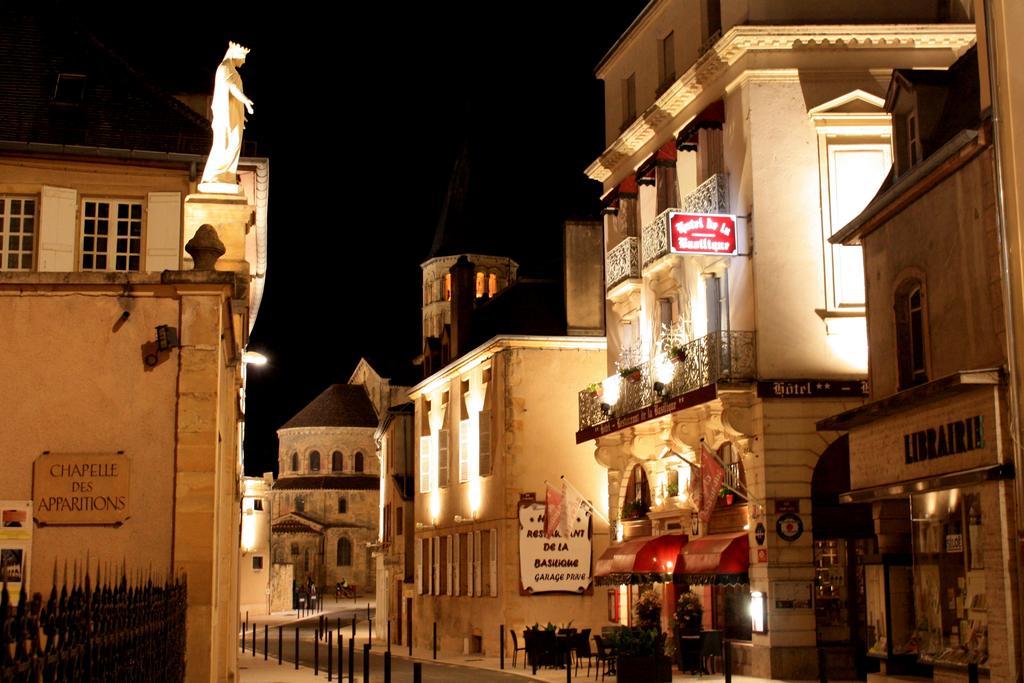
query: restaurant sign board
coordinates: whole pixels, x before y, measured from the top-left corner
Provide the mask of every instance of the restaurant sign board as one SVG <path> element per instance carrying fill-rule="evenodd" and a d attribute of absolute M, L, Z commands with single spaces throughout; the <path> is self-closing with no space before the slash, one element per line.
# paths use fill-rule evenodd
<path fill-rule="evenodd" d="M 556 529 L 551 537 L 545 536 L 545 504 L 536 502 L 519 505 L 519 548 L 521 592 L 525 594 L 553 593 L 562 592 L 583 594 L 592 588 L 592 542 L 591 513 L 587 506 L 582 506 L 579 515 L 580 520 L 566 537 L 561 529 Z"/>
<path fill-rule="evenodd" d="M 36 521 L 41 525 L 97 525 L 120 524 L 129 517 L 130 458 L 121 453 L 74 454 L 70 453 L 44 453 L 34 462 L 33 491 L 33 510 Z"/>
<path fill-rule="evenodd" d="M 668 220 L 669 224 L 670 252 L 677 254 L 735 255 L 737 251 L 736 232 L 736 215 L 669 212 Z"/>

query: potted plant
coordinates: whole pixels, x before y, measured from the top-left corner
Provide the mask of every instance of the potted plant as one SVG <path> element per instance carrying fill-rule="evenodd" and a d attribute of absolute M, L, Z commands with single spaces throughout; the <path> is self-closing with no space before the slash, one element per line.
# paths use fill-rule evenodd
<path fill-rule="evenodd" d="M 639 627 L 646 630 L 654 629 L 660 631 L 662 607 L 661 597 L 652 589 L 648 589 L 641 594 L 636 604 L 637 619 Z"/>
<path fill-rule="evenodd" d="M 639 383 L 642 378 L 642 370 L 640 366 L 627 366 L 619 370 L 619 376 L 633 383 Z"/>
<path fill-rule="evenodd" d="M 683 634 L 689 635 L 700 634 L 703 612 L 702 604 L 698 595 L 691 591 L 687 591 L 678 597 L 674 616 L 677 626 Z"/>
<path fill-rule="evenodd" d="M 601 398 L 603 395 L 603 385 L 600 381 L 589 385 L 586 389 L 588 396 L 592 398 Z"/>
<path fill-rule="evenodd" d="M 734 500 L 734 492 L 727 486 L 722 486 L 719 492 L 719 497 L 724 499 L 724 504 L 728 506 L 732 505 Z"/>
<path fill-rule="evenodd" d="M 671 661 L 664 653 L 664 635 L 656 628 L 649 629 L 639 628 L 621 628 L 609 639 L 616 652 L 617 682 L 622 683 L 667 683 L 672 680 Z"/>
<path fill-rule="evenodd" d="M 666 487 L 666 492 L 669 497 L 674 497 L 678 496 L 679 488 L 677 483 L 669 483 Z"/>
<path fill-rule="evenodd" d="M 632 501 L 624 505 L 622 519 L 625 521 L 639 520 L 648 513 L 649 508 L 640 501 Z"/>
<path fill-rule="evenodd" d="M 685 363 L 687 354 L 685 346 L 673 344 L 668 348 L 668 356 L 678 363 Z"/>

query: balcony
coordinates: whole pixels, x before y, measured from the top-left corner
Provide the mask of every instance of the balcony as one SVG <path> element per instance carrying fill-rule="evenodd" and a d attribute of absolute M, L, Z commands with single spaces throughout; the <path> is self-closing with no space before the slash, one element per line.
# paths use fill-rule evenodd
<path fill-rule="evenodd" d="M 606 253 L 606 266 L 605 270 L 606 280 L 606 290 L 609 291 L 627 280 L 641 277 L 640 270 L 638 237 L 631 236 L 626 238 Z"/>
<path fill-rule="evenodd" d="M 669 212 L 683 211 L 687 213 L 728 214 L 728 178 L 724 173 L 718 173 L 713 175 L 683 198 L 682 208 L 667 209 L 660 214 L 649 224 L 641 230 L 642 249 L 641 247 L 643 268 L 669 253 L 670 235 L 668 217 Z"/>
<path fill-rule="evenodd" d="M 629 376 L 615 375 L 580 392 L 578 396 L 580 432 L 617 418 L 629 415 L 705 387 L 721 382 L 756 380 L 755 332 L 744 331 L 716 332 L 678 346 L 667 342 L 654 359 L 638 366 Z"/>

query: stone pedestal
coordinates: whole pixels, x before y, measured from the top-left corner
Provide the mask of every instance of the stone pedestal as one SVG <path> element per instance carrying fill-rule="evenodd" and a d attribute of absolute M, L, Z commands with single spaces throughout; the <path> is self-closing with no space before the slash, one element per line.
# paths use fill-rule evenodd
<path fill-rule="evenodd" d="M 226 250 L 224 256 L 217 261 L 215 269 L 242 272 L 249 270 L 246 258 L 246 237 L 253 222 L 254 210 L 244 195 L 196 193 L 188 195 L 185 200 L 184 233 L 184 243 L 189 242 L 201 225 L 208 224 L 214 227 Z M 184 268 L 189 269 L 193 267 L 192 257 L 186 255 L 184 259 Z"/>

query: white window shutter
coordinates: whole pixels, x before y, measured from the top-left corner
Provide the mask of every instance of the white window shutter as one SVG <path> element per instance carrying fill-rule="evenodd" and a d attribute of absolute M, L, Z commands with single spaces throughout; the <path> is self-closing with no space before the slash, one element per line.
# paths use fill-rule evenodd
<path fill-rule="evenodd" d="M 439 587 L 440 579 L 439 565 L 440 561 L 439 554 L 439 542 L 440 538 L 435 536 L 431 540 L 431 551 L 432 583 L 432 595 L 439 595 L 440 593 Z"/>
<path fill-rule="evenodd" d="M 446 595 L 453 595 L 452 578 L 453 574 L 452 567 L 453 547 L 452 546 L 452 536 L 448 535 L 446 543 Z"/>
<path fill-rule="evenodd" d="M 415 546 L 415 577 L 417 594 L 422 595 L 423 591 L 422 554 L 422 543 L 423 539 L 417 539 Z"/>
<path fill-rule="evenodd" d="M 469 465 L 471 421 L 469 419 L 460 421 L 459 434 L 459 472 L 458 470 L 459 481 L 463 483 L 469 481 L 469 477 L 470 469 Z"/>
<path fill-rule="evenodd" d="M 479 447 L 478 454 L 480 475 L 484 476 L 492 474 L 491 426 L 492 414 L 490 410 L 484 410 L 479 414 L 478 425 L 478 439 Z"/>
<path fill-rule="evenodd" d="M 498 532 L 497 529 L 493 529 L 489 532 L 490 544 L 489 564 L 490 578 L 490 596 L 497 596 L 497 536 Z"/>
<path fill-rule="evenodd" d="M 458 596 L 461 594 L 460 585 L 461 576 L 460 571 L 461 556 L 460 551 L 460 541 L 462 534 L 453 534 L 453 540 L 454 546 L 452 551 L 454 560 L 453 565 L 453 595 Z"/>
<path fill-rule="evenodd" d="M 179 270 L 181 266 L 181 194 L 177 192 L 153 192 L 148 194 L 147 205 L 146 250 L 145 271 Z"/>
<path fill-rule="evenodd" d="M 482 544 L 481 531 L 474 531 L 474 544 L 475 548 L 474 559 L 474 595 L 478 596 L 482 595 Z"/>
<path fill-rule="evenodd" d="M 77 206 L 77 193 L 75 189 L 49 186 L 43 185 L 41 192 L 39 226 L 37 267 L 40 272 L 72 272 L 76 270 L 75 257 L 78 232 L 76 220 Z"/>
<path fill-rule="evenodd" d="M 473 532 L 468 532 L 466 536 L 467 548 L 467 575 L 466 579 L 467 591 L 467 595 L 472 596 L 476 594 L 474 589 L 475 561 L 475 551 L 474 536 Z"/>

